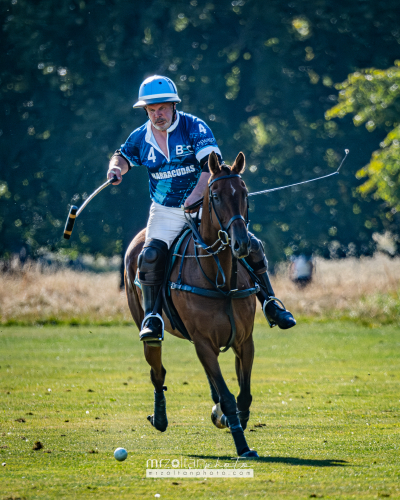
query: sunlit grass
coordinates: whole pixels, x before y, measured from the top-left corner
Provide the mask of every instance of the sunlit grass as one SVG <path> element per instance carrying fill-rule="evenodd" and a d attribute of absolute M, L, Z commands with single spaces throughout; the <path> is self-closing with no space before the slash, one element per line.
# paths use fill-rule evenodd
<path fill-rule="evenodd" d="M 7 464 L 0 469 L 1 498 L 53 499 L 66 498 L 152 498 L 158 493 L 163 498 L 263 498 L 364 498 L 399 497 L 398 475 L 399 433 L 399 338 L 396 326 L 366 328 L 349 323 L 301 324 L 287 333 L 258 324 L 255 333 L 256 355 L 252 380 L 253 403 L 250 424 L 246 433 L 249 445 L 257 450 L 261 458 L 251 463 L 255 479 L 176 479 L 145 479 L 146 459 L 202 458 L 213 464 L 217 457 L 225 459 L 236 455 L 229 431 L 216 429 L 210 422 L 211 401 L 204 373 L 191 345 L 168 335 L 164 344 L 164 364 L 167 370 L 167 407 L 170 426 L 164 434 L 155 431 L 145 419 L 152 412 L 153 390 L 136 327 L 0 328 L 0 462 Z M 223 373 L 232 393 L 237 393 L 233 352 L 220 356 Z M 125 462 L 118 463 L 111 454 L 119 445 L 127 448 L 129 455 Z M 41 450 L 32 450 L 36 440 L 44 444 Z"/>

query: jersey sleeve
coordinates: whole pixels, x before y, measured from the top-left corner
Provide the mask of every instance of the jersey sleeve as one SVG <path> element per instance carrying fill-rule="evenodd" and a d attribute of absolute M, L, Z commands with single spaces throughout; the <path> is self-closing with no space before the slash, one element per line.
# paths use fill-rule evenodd
<path fill-rule="evenodd" d="M 141 166 L 140 153 L 140 143 L 138 135 L 135 130 L 128 138 L 125 143 L 121 145 L 120 154 L 128 161 L 130 168 L 136 166 Z"/>
<path fill-rule="evenodd" d="M 191 125 L 189 134 L 191 145 L 194 151 L 197 161 L 201 164 L 201 160 L 209 155 L 213 151 L 219 155 L 222 159 L 221 153 L 213 134 L 211 130 L 205 122 L 198 118 L 194 117 Z"/>

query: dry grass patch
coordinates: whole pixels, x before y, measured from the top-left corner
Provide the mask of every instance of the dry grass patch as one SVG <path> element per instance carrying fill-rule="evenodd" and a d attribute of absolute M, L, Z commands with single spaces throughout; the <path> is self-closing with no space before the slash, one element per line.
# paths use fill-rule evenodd
<path fill-rule="evenodd" d="M 112 324 L 132 321 L 124 292 L 119 291 L 119 276 L 118 272 L 102 273 L 79 272 L 67 269 L 56 270 L 42 267 L 31 263 L 11 273 L 0 273 L 0 317 L 2 323 L 38 323 L 55 322 Z M 370 322 L 397 323 L 400 312 L 400 258 L 390 258 L 383 254 L 377 254 L 372 258 L 333 260 L 317 259 L 315 276 L 312 283 L 302 290 L 290 281 L 287 266 L 282 265 L 278 273 L 271 278 L 277 295 L 296 316 L 328 318 L 343 317 Z"/>
<path fill-rule="evenodd" d="M 22 322 L 48 322 L 55 321 L 64 322 L 83 321 L 99 323 L 132 321 L 126 300 L 125 292 L 119 290 L 119 276 L 117 272 L 99 274 L 87 272 L 79 272 L 67 269 L 57 270 L 45 269 L 35 265 L 29 265 L 24 267 L 18 272 L 0 274 L 0 314 L 2 323 L 13 321 Z"/>
<path fill-rule="evenodd" d="M 400 258 L 391 258 L 383 254 L 376 254 L 371 258 L 351 258 L 339 260 L 332 260 L 316 259 L 315 273 L 312 283 L 303 289 L 299 289 L 288 277 L 287 267 L 282 265 L 274 280 L 274 287 L 278 297 L 282 299 L 287 307 L 298 315 L 307 316 L 347 316 L 351 318 L 370 319 L 380 321 L 391 320 L 397 320 L 400 309 Z"/>

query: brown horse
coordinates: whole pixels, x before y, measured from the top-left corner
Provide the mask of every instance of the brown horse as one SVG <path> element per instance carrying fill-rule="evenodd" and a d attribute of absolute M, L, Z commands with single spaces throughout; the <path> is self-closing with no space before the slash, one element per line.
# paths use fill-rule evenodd
<path fill-rule="evenodd" d="M 255 294 L 244 296 L 243 291 L 255 288 L 244 266 L 232 266 L 236 259 L 241 259 L 249 254 L 250 242 L 247 227 L 247 189 L 240 176 L 245 166 L 245 156 L 240 152 L 232 167 L 219 164 L 217 156 L 212 152 L 209 159 L 210 178 L 209 185 L 204 194 L 202 215 L 199 232 L 204 246 L 197 245 L 188 235 L 182 244 L 183 249 L 188 241 L 187 254 L 181 267 L 181 256 L 175 262 L 170 279 L 171 283 L 176 280 L 180 269 L 183 283 L 212 291 L 219 287 L 222 291 L 221 298 L 203 296 L 176 289 L 171 290 L 172 301 L 194 344 L 197 355 L 204 368 L 210 385 L 212 398 L 215 404 L 212 411 L 212 421 L 219 428 L 230 427 L 238 455 L 245 457 L 258 457 L 257 453 L 249 448 L 243 433 L 249 418 L 251 401 L 250 382 L 254 353 L 252 333 L 256 308 Z M 148 417 L 152 425 L 161 431 L 165 431 L 168 423 L 166 413 L 164 390 L 166 371 L 162 363 L 161 346 L 144 343 L 145 358 L 151 367 L 150 374 L 155 390 L 154 415 Z M 144 315 L 141 305 L 141 290 L 134 283 L 137 270 L 137 260 L 145 240 L 144 229 L 132 241 L 127 251 L 125 261 L 125 282 L 129 307 L 136 325 L 140 328 Z M 236 355 L 235 366 L 240 390 L 236 400 L 228 388 L 221 373 L 218 359 L 221 349 L 232 342 L 232 333 L 235 328 L 236 334 L 231 347 Z M 179 338 L 185 339 L 179 331 L 173 329 L 167 317 L 163 314 L 166 331 Z M 230 301 L 228 297 L 232 282 L 242 294 Z M 219 244 L 220 251 L 217 259 L 210 254 Z M 196 252 L 201 257 L 197 259 L 186 257 Z"/>

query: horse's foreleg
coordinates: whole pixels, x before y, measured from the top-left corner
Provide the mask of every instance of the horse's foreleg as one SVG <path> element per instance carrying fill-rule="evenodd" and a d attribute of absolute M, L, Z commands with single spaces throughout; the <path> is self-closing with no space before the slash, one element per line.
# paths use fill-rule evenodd
<path fill-rule="evenodd" d="M 210 387 L 211 397 L 214 403 L 217 404 L 219 403 L 219 397 L 217 392 L 208 375 L 206 373 L 208 381 Z"/>
<path fill-rule="evenodd" d="M 250 416 L 250 411 L 249 409 L 252 402 L 252 396 L 250 390 L 251 373 L 254 356 L 254 345 L 252 337 L 249 337 L 246 341 L 236 352 L 235 365 L 240 391 L 237 397 L 237 402 L 239 413 L 239 417 L 243 430 L 245 430 Z"/>
<path fill-rule="evenodd" d="M 211 395 L 212 400 L 215 404 L 212 409 L 211 418 L 212 422 L 216 427 L 221 429 L 225 428 L 229 425 L 223 412 L 219 401 L 219 397 L 217 392 L 207 373 L 206 372 L 208 382 L 210 387 Z"/>
<path fill-rule="evenodd" d="M 225 416 L 233 437 L 238 455 L 240 456 L 247 453 L 251 453 L 246 441 L 243 430 L 237 415 L 237 410 L 235 398 L 230 392 L 223 378 L 218 361 L 217 355 L 210 345 L 203 342 L 195 345 L 197 354 L 204 368 L 211 383 L 218 393 L 221 409 Z"/>
<path fill-rule="evenodd" d="M 167 429 L 168 423 L 166 411 L 166 401 L 164 393 L 164 384 L 166 373 L 166 371 L 162 364 L 161 347 L 151 347 L 144 341 L 144 352 L 146 360 L 151 367 L 150 374 L 151 380 L 155 389 L 154 392 L 154 414 L 147 417 L 151 424 L 159 431 L 163 432 Z"/>

